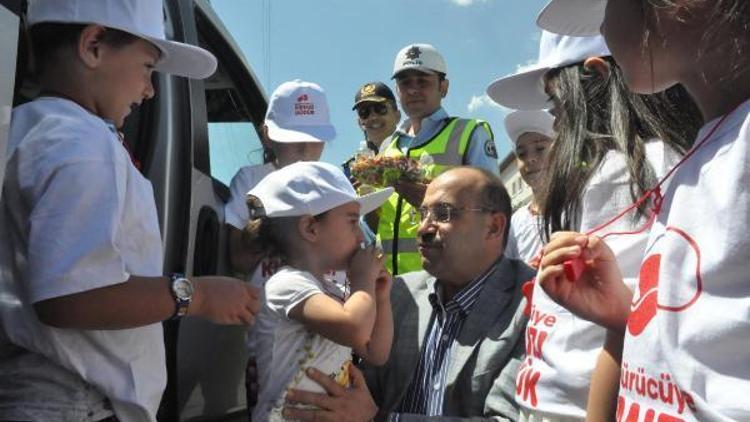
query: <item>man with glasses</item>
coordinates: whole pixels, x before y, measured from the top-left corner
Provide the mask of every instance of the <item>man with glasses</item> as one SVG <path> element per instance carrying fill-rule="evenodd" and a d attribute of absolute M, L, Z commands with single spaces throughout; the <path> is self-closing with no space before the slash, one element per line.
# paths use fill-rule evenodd
<path fill-rule="evenodd" d="M 397 106 L 395 97 L 390 88 L 381 82 L 368 82 L 360 87 L 355 95 L 355 102 L 352 109 L 357 112 L 357 123 L 364 133 L 366 145 L 373 154 L 378 154 L 388 138 L 393 134 L 401 118 L 401 114 Z M 350 166 L 356 157 L 352 156 L 343 166 L 345 174 L 350 177 Z"/>
<path fill-rule="evenodd" d="M 496 150 L 492 132 L 488 123 L 480 120 L 452 117 L 441 106 L 442 99 L 448 94 L 447 67 L 441 54 L 430 44 L 412 44 L 403 48 L 396 56 L 392 77 L 396 82 L 401 107 L 408 118 L 399 126 L 388 145 L 381 148 L 383 155 L 399 157 L 408 156 L 418 160 L 425 154 L 429 154 L 432 163 L 425 166 L 429 177 L 434 177 L 451 167 L 469 165 L 483 168 L 495 174 L 499 172 Z M 401 274 L 421 269 L 416 237 L 418 222 L 409 217 L 414 213 L 413 209 L 422 202 L 426 188 L 424 184 L 402 181 L 394 185 L 396 192 L 381 208 L 377 232 L 387 255 L 386 266 L 395 274 Z"/>
<path fill-rule="evenodd" d="M 522 284 L 534 276 L 534 272 L 521 261 L 502 257 L 508 232 L 511 209 L 510 198 L 498 177 L 483 169 L 467 167 L 448 170 L 430 183 L 417 213 L 419 251 L 424 269 L 395 278 L 391 295 L 394 323 L 393 344 L 388 362 L 382 367 L 365 366 L 366 384 L 360 382 L 360 373 L 352 368 L 353 388 L 344 389 L 317 373 L 310 374 L 330 393 L 326 395 L 293 391 L 287 399 L 319 406 L 318 410 L 290 410 L 289 417 L 302 420 L 328 421 L 355 420 L 437 420 L 444 417 L 478 420 L 518 420 L 518 408 L 515 402 L 515 381 L 524 352 L 525 306 L 521 291 Z"/>

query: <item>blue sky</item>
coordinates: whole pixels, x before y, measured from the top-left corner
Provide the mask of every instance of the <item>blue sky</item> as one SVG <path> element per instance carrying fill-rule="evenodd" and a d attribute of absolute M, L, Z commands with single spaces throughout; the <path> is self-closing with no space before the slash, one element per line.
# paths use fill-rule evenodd
<path fill-rule="evenodd" d="M 536 15 L 547 0 L 212 0 L 212 4 L 239 45 L 268 94 L 282 82 L 297 78 L 313 81 L 321 85 L 328 95 L 333 121 L 338 133 L 337 139 L 326 146 L 322 160 L 340 164 L 357 149 L 362 134 L 356 125 L 355 113 L 351 109 L 355 92 L 365 82 L 379 79 L 393 87 L 390 77 L 395 55 L 404 46 L 413 42 L 432 43 L 446 58 L 450 88 L 443 105 L 450 115 L 481 118 L 489 121 L 494 130 L 501 160 L 511 150 L 501 121 L 507 112 L 489 100 L 485 93 L 486 86 L 496 78 L 515 71 L 518 67 L 536 59 L 540 32 L 533 23 Z"/>

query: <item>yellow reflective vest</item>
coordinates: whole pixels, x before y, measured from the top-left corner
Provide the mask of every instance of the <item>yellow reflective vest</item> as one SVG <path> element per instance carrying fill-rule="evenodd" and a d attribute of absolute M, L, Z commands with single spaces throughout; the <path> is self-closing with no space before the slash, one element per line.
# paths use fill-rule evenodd
<path fill-rule="evenodd" d="M 421 258 L 417 246 L 417 230 L 420 222 L 414 207 L 395 192 L 380 208 L 377 235 L 381 242 L 384 250 L 386 267 L 395 275 L 415 271 L 422 270 Z M 382 154 L 386 156 L 399 157 L 408 156 L 417 160 L 426 152 L 432 157 L 433 164 L 425 166 L 428 179 L 433 179 L 444 171 L 456 166 L 467 165 L 466 154 L 473 131 L 479 126 L 484 127 L 492 140 L 492 133 L 487 123 L 480 120 L 451 117 L 442 130 L 426 143 L 416 148 L 403 151 L 398 147 L 398 135 L 394 135 L 390 144 Z"/>

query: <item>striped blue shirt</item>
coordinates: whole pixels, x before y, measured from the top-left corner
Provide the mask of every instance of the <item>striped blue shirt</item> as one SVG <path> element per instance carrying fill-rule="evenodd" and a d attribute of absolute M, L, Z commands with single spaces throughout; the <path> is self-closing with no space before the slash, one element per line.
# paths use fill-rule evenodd
<path fill-rule="evenodd" d="M 489 275 L 496 267 L 498 261 L 485 272 L 455 294 L 451 300 L 443 305 L 443 290 L 436 279 L 432 292 L 429 297 L 433 310 L 431 321 L 426 334 L 418 365 L 405 395 L 398 409 L 399 413 L 417 414 L 431 416 L 442 416 L 446 374 L 449 367 L 452 348 L 464 322 L 470 313 Z M 390 420 L 398 420 L 398 414 L 393 414 Z"/>

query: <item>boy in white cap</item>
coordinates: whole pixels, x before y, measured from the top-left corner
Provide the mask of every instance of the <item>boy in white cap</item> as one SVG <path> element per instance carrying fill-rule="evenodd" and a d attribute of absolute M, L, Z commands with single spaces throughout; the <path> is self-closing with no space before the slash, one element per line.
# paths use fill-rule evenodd
<path fill-rule="evenodd" d="M 267 281 L 281 266 L 281 262 L 267 253 L 261 244 L 244 242 L 242 233 L 250 219 L 246 194 L 268 175 L 277 170 L 300 161 L 318 161 L 326 143 L 336 136 L 335 128 L 330 123 L 329 108 L 325 92 L 318 84 L 297 79 L 280 84 L 271 96 L 262 130 L 262 137 L 267 163 L 241 168 L 233 178 L 230 187 L 232 197 L 225 207 L 225 220 L 229 227 L 229 241 L 230 261 L 235 271 L 246 275 L 251 285 L 259 289 L 263 303 L 263 290 Z M 250 357 L 248 369 L 248 402 L 253 403 L 257 397 L 257 384 L 264 384 L 270 369 L 269 365 L 274 328 L 274 322 L 260 314 L 249 332 L 247 342 Z M 335 271 L 329 276 L 343 283 L 346 277 L 345 271 Z M 257 362 L 267 363 L 256 366 L 257 375 L 252 375 Z"/>
<path fill-rule="evenodd" d="M 251 217 L 245 233 L 248 240 L 257 243 L 270 254 L 282 261 L 283 265 L 266 283 L 265 290 L 267 302 L 260 313 L 271 320 L 276 330 L 264 363 L 271 372 L 261 384 L 258 403 L 253 412 L 252 420 L 265 421 L 285 420 L 281 414 L 287 390 L 291 388 L 309 391 L 324 391 L 306 376 L 307 368 L 318 368 L 344 387 L 348 387 L 352 350 L 371 364 L 381 365 L 388 360 L 393 332 L 390 297 L 391 280 L 383 265 L 383 255 L 373 246 L 362 249 L 360 245 L 364 238 L 359 225 L 359 217 L 380 206 L 392 192 L 392 188 L 359 197 L 339 166 L 318 162 L 298 162 L 271 173 L 247 194 Z M 326 275 L 331 269 L 348 268 L 350 283 L 345 286 L 331 282 Z"/>
<path fill-rule="evenodd" d="M 423 154 L 430 154 L 433 163 L 425 166 L 429 177 L 433 178 L 451 167 L 469 165 L 483 168 L 495 174 L 499 174 L 496 149 L 492 132 L 488 123 L 481 120 L 452 117 L 442 108 L 441 102 L 448 92 L 447 66 L 442 56 L 431 44 L 411 44 L 400 50 L 395 59 L 392 78 L 396 80 L 397 90 L 402 109 L 408 118 L 399 126 L 390 143 L 383 151 L 384 156 L 408 156 L 419 160 Z M 394 185 L 396 192 L 381 209 L 377 233 L 381 240 L 386 254 L 386 264 L 396 275 L 422 269 L 416 239 L 418 223 L 412 216 L 422 201 L 427 185 L 402 181 Z"/>
<path fill-rule="evenodd" d="M 258 310 L 257 292 L 239 280 L 222 277 L 163 277 L 162 243 L 151 184 L 137 171 L 116 132 L 132 109 L 155 95 L 151 73 L 161 71 L 200 79 L 213 74 L 217 63 L 212 54 L 200 48 L 165 40 L 162 1 L 149 0 L 30 0 L 28 16 L 42 97 L 14 109 L 9 141 L 7 175 L 3 187 L 3 204 L 0 216 L 1 315 L 0 412 L 1 420 L 68 421 L 154 421 L 166 382 L 165 355 L 161 321 L 189 314 L 206 317 L 217 323 L 250 324 Z"/>
<path fill-rule="evenodd" d="M 554 116 L 543 110 L 535 111 L 515 111 L 506 116 L 504 121 L 506 130 L 513 144 L 517 166 L 522 178 L 531 189 L 533 193 L 530 203 L 515 211 L 511 219 L 510 231 L 505 253 L 507 257 L 521 259 L 528 264 L 536 257 L 543 245 L 542 238 L 542 222 L 540 218 L 540 209 L 542 197 L 543 182 L 547 171 L 547 155 L 555 135 L 553 130 Z"/>

